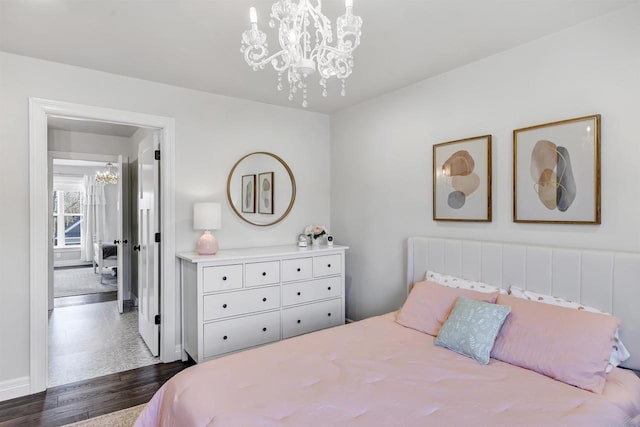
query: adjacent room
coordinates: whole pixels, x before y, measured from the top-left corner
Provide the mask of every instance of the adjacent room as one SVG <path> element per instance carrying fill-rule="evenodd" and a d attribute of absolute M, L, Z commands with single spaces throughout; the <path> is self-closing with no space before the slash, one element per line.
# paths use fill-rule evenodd
<path fill-rule="evenodd" d="M 137 247 L 137 148 L 140 136 L 147 131 L 137 127 L 85 120 L 50 117 L 47 123 L 47 151 L 51 159 L 52 203 L 51 210 L 53 221 L 49 228 L 54 233 L 49 250 L 53 260 L 50 275 L 48 325 L 48 387 L 59 386 L 158 363 L 159 359 L 147 346 L 139 333 L 137 276 L 138 252 L 129 248 Z"/>
<path fill-rule="evenodd" d="M 633 303 L 640 298 L 640 226 L 635 183 L 640 181 L 637 106 L 640 95 L 640 0 L 324 0 L 147 1 L 1 0 L 0 5 L 0 146 L 3 159 L 0 196 L 5 202 L 0 229 L 0 425 L 247 426 L 426 426 L 640 426 L 640 312 Z"/>

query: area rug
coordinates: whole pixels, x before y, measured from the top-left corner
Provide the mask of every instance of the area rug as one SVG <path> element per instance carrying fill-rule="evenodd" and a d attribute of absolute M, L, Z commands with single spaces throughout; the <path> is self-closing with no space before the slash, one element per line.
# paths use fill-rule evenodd
<path fill-rule="evenodd" d="M 84 268 L 54 269 L 54 297 L 61 297 L 117 291 L 117 278 L 108 274 L 103 275 L 102 279 L 103 283 L 100 282 L 101 274 L 95 274 L 92 267 Z"/>
<path fill-rule="evenodd" d="M 142 404 L 133 407 L 111 413 L 86 420 L 66 425 L 65 427 L 132 427 L 135 421 L 147 404 Z"/>

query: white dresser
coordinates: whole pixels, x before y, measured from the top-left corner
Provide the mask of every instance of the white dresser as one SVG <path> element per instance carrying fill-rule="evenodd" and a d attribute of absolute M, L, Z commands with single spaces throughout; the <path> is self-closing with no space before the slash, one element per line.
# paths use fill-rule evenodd
<path fill-rule="evenodd" d="M 201 256 L 194 252 L 177 254 L 180 261 L 184 349 L 197 363 L 229 353 L 310 332 L 343 324 L 345 319 L 344 272 L 346 246 L 327 246 L 300 248 L 294 245 L 272 247 L 220 250 L 215 256 Z"/>

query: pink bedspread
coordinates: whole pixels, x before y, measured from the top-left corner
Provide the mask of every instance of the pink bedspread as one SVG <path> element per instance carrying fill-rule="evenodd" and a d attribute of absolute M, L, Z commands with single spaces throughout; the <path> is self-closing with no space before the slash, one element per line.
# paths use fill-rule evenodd
<path fill-rule="evenodd" d="M 486 366 L 450 351 L 433 345 L 433 337 L 398 325 L 391 314 L 303 336 L 211 361 L 188 369 L 175 376 L 158 391 L 136 422 L 136 426 L 329 426 L 624 426 L 640 426 L 640 380 L 633 373 L 616 368 L 610 373 L 603 395 L 594 394 L 512 365 L 494 360 Z"/>

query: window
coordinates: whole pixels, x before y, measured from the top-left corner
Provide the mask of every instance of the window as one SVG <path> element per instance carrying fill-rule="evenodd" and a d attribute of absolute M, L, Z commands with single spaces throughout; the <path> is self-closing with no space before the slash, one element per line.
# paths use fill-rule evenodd
<path fill-rule="evenodd" d="M 53 195 L 53 211 L 54 247 L 57 248 L 80 246 L 81 242 L 81 226 L 83 219 L 81 207 L 83 191 L 54 190 Z"/>

